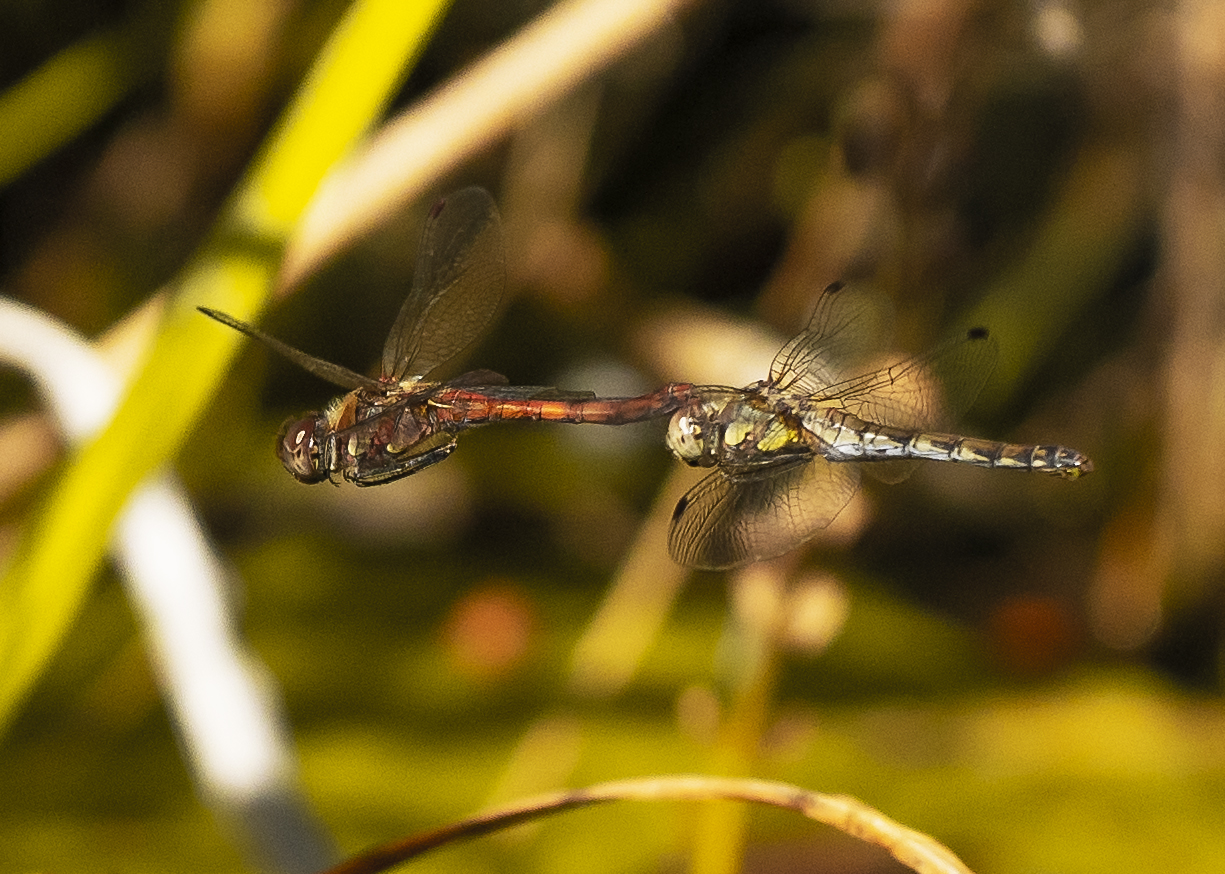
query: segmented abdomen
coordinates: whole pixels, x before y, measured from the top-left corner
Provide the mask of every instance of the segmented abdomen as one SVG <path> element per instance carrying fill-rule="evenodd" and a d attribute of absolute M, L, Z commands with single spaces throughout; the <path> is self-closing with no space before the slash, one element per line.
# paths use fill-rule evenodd
<path fill-rule="evenodd" d="M 452 388 L 440 392 L 430 400 L 431 415 L 439 422 L 465 426 L 515 419 L 538 420 L 577 424 L 583 423 L 613 425 L 634 423 L 672 414 L 689 400 L 694 386 L 686 384 L 671 384 L 650 394 L 629 398 L 596 398 L 586 399 L 538 397 L 520 398 L 507 398 L 468 389 Z"/>
<path fill-rule="evenodd" d="M 1094 466 L 1088 457 L 1074 449 L 1056 445 L 1013 444 L 949 434 L 905 430 L 867 422 L 844 412 L 826 410 L 806 418 L 805 424 L 818 441 L 817 451 L 831 461 L 863 461 L 913 458 L 969 464 L 989 468 L 1036 470 L 1071 479 L 1091 472 Z"/>

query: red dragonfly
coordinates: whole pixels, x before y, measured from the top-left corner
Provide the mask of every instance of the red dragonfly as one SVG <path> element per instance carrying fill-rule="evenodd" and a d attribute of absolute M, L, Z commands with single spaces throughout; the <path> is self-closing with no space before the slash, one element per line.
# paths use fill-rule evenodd
<path fill-rule="evenodd" d="M 408 476 L 445 459 L 456 447 L 458 433 L 482 423 L 515 419 L 621 425 L 669 415 L 687 401 L 692 386 L 675 384 L 636 398 L 597 398 L 591 392 L 568 392 L 549 387 L 508 385 L 506 377 L 486 369 L 468 372 L 446 382 L 430 381 L 429 376 L 470 344 L 481 333 L 499 306 L 504 286 L 503 240 L 499 215 L 491 196 L 481 188 L 469 187 L 444 198 L 432 208 L 424 228 L 412 285 L 384 345 L 380 375 L 377 380 L 309 355 L 227 314 L 200 306 L 202 313 L 258 340 L 311 373 L 350 391 L 321 410 L 285 425 L 278 437 L 277 453 L 285 468 L 301 482 L 314 483 L 339 477 L 361 486 L 382 484 Z"/>

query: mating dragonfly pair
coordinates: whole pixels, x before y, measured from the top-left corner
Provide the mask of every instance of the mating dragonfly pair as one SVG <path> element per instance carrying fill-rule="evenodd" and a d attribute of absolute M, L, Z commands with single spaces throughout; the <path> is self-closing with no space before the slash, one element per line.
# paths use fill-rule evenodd
<path fill-rule="evenodd" d="M 445 382 L 429 381 L 430 374 L 472 342 L 494 315 L 504 286 L 503 244 L 497 208 L 485 190 L 468 187 L 435 204 L 426 223 L 412 286 L 384 346 L 380 378 L 374 379 L 301 352 L 247 324 L 215 310 L 200 308 L 203 313 L 264 343 L 312 373 L 350 391 L 323 409 L 283 428 L 277 452 L 286 469 L 304 483 L 342 478 L 361 486 L 389 483 L 444 460 L 456 447 L 460 432 L 485 423 L 517 419 L 620 425 L 672 415 L 665 442 L 688 465 L 715 469 L 680 499 L 670 523 L 669 550 L 676 562 L 696 568 L 729 568 L 780 555 L 806 541 L 835 518 L 858 489 L 861 468 L 889 483 L 906 477 L 912 458 L 961 463 L 984 467 L 1037 470 L 1072 479 L 1092 471 L 1090 458 L 1067 447 L 1009 444 L 934 431 L 955 419 L 978 393 L 994 366 L 996 350 L 985 329 L 976 329 L 923 355 L 865 373 L 879 321 L 872 297 L 837 283 L 824 290 L 808 327 L 777 353 L 767 378 L 742 388 L 674 383 L 637 398 L 608 398 L 538 386 L 509 386 L 507 378 L 488 370 L 472 371 Z"/>

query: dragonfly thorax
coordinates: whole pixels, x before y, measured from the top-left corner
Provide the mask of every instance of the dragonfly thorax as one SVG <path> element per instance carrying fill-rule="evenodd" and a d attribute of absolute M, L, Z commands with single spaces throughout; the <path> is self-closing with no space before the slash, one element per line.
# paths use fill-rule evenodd
<path fill-rule="evenodd" d="M 299 482 L 310 484 L 320 482 L 327 478 L 328 474 L 321 468 L 319 436 L 326 433 L 327 421 L 321 413 L 315 413 L 305 418 L 287 423 L 282 430 L 278 439 L 277 454 L 283 465 Z"/>
<path fill-rule="evenodd" d="M 798 455 L 811 455 L 812 451 L 792 417 L 771 409 L 759 399 L 755 401 L 742 397 L 722 397 L 692 405 L 677 412 L 671 421 L 666 439 L 668 446 L 677 458 L 691 466 L 706 467 L 717 465 L 728 465 L 734 468 L 757 467 L 773 464 L 782 458 L 793 458 Z"/>

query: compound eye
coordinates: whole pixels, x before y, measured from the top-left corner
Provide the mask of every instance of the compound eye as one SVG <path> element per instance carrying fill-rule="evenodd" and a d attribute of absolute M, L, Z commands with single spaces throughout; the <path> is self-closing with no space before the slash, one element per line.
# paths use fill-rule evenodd
<path fill-rule="evenodd" d="M 689 413 L 681 412 L 675 416 L 670 424 L 666 439 L 668 447 L 681 461 L 691 465 L 701 465 L 708 454 L 701 422 Z"/>
<path fill-rule="evenodd" d="M 320 482 L 327 478 L 327 473 L 320 470 L 319 461 L 320 452 L 316 440 L 316 432 L 320 420 L 318 415 L 289 423 L 283 428 L 279 438 L 277 453 L 284 467 L 300 482 L 309 484 Z"/>

